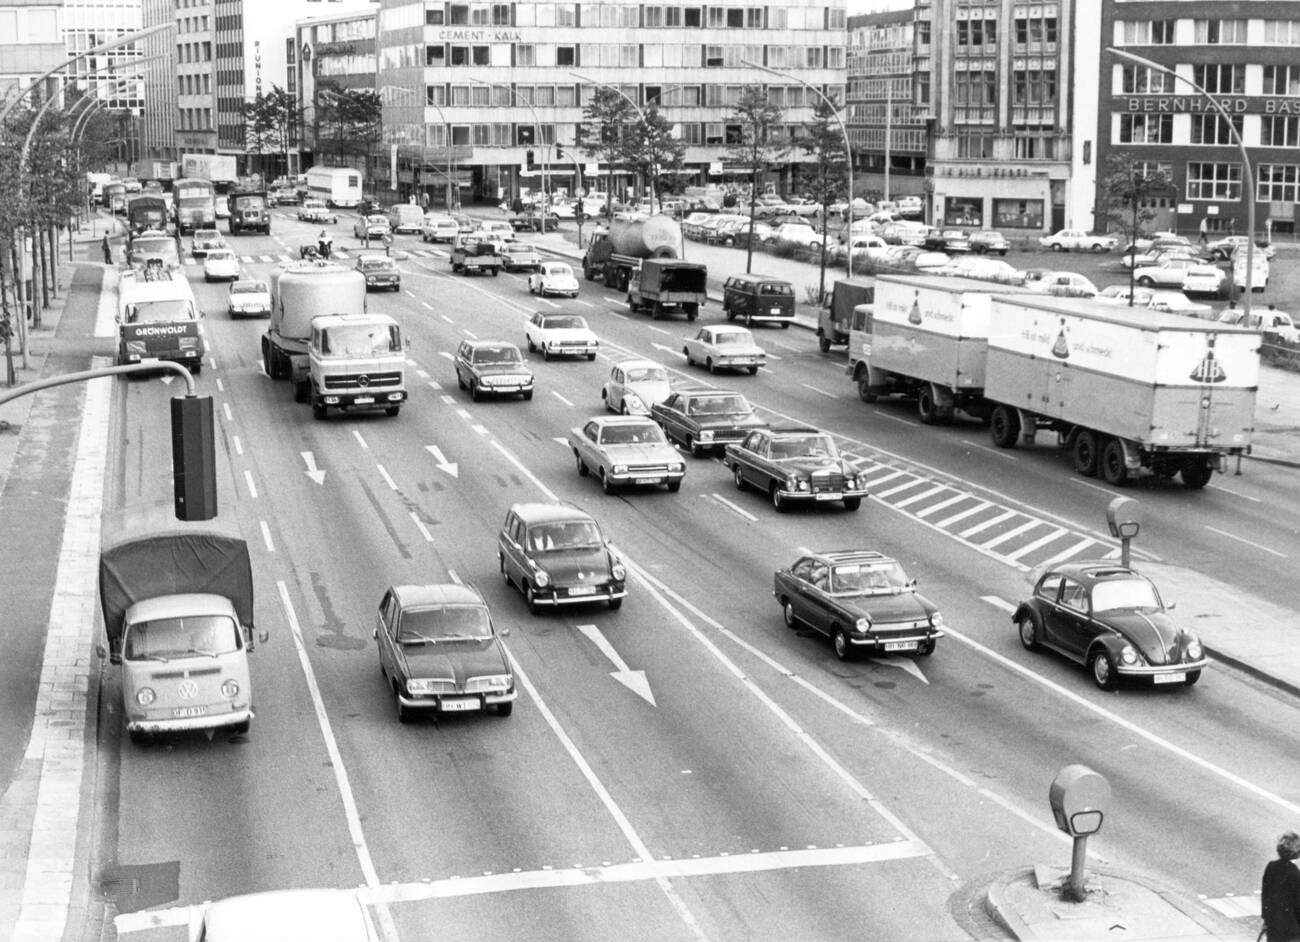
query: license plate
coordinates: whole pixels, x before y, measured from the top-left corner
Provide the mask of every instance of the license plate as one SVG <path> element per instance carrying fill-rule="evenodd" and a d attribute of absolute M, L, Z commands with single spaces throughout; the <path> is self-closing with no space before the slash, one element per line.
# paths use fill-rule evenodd
<path fill-rule="evenodd" d="M 916 642 L 886 642 L 884 647 L 886 651 L 911 651 L 916 649 Z"/>
<path fill-rule="evenodd" d="M 480 701 L 476 698 L 464 698 L 446 699 L 441 700 L 441 708 L 444 712 L 473 711 L 479 709 L 480 705 Z"/>
<path fill-rule="evenodd" d="M 173 709 L 172 713 L 173 717 L 182 718 L 202 716 L 206 713 L 206 707 L 202 706 L 193 706 L 189 707 L 178 707 Z"/>
<path fill-rule="evenodd" d="M 663 478 L 659 477 L 638 477 L 633 480 L 637 485 L 658 484 L 663 482 Z"/>
<path fill-rule="evenodd" d="M 597 591 L 596 587 L 588 586 L 581 586 L 577 587 L 573 587 L 568 590 L 568 594 L 571 596 L 585 596 L 594 595 Z"/>
<path fill-rule="evenodd" d="M 1184 683 L 1186 679 L 1186 672 L 1174 672 L 1176 673 L 1159 674 L 1153 675 L 1153 680 L 1155 684 L 1163 684 Z"/>
<path fill-rule="evenodd" d="M 781 316 L 781 309 L 775 307 L 770 309 L 770 314 L 773 316 Z"/>
<path fill-rule="evenodd" d="M 815 495 L 815 500 L 820 501 L 830 501 L 839 499 L 839 495 L 828 493 L 819 493 Z"/>
<path fill-rule="evenodd" d="M 354 404 L 361 405 L 374 403 L 374 398 L 370 396 L 359 396 L 354 399 Z"/>

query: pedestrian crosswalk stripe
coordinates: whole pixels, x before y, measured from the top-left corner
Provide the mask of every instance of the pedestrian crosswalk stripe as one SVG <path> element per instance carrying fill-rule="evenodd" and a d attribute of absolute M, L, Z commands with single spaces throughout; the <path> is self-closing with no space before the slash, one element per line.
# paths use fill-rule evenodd
<path fill-rule="evenodd" d="M 240 261 L 246 263 L 251 263 L 255 260 L 254 256 L 249 255 L 240 256 Z"/>
<path fill-rule="evenodd" d="M 1005 510 L 1003 512 L 970 527 L 960 533 L 961 539 L 968 539 L 972 536 L 1008 519 L 1015 516 L 1015 511 Z"/>
<path fill-rule="evenodd" d="M 260 261 L 267 262 L 271 262 L 275 260 L 275 256 L 264 255 L 260 257 Z"/>
<path fill-rule="evenodd" d="M 1010 530 L 982 544 L 985 549 L 992 549 L 1025 533 L 1040 526 L 1041 521 L 1032 519 L 1025 523 Z"/>

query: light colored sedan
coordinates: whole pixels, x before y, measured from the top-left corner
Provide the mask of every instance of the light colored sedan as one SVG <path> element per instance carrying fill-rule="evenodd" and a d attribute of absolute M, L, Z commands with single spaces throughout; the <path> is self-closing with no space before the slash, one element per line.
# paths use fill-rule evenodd
<path fill-rule="evenodd" d="M 204 278 L 207 282 L 224 280 L 233 281 L 239 279 L 241 273 L 239 260 L 233 251 L 226 249 L 216 249 L 209 251 L 204 260 Z"/>
<path fill-rule="evenodd" d="M 537 312 L 531 317 L 526 330 L 527 347 L 530 352 L 541 351 L 544 359 L 548 360 L 555 356 L 584 356 L 589 360 L 594 360 L 599 346 L 599 341 L 582 316 L 568 314 Z"/>
<path fill-rule="evenodd" d="M 536 271 L 542 263 L 536 247 L 529 243 L 511 241 L 507 241 L 499 248 L 499 253 L 502 257 L 504 269 L 509 272 L 519 270 Z"/>
<path fill-rule="evenodd" d="M 611 368 L 609 376 L 602 388 L 601 396 L 608 410 L 624 414 L 639 414 L 648 415 L 654 404 L 666 400 L 671 393 L 668 369 L 656 362 L 644 359 L 632 359 L 615 363 Z"/>
<path fill-rule="evenodd" d="M 752 334 L 747 328 L 731 325 L 704 326 L 692 337 L 686 339 L 683 352 L 689 365 L 702 364 L 712 373 L 720 369 L 746 370 L 753 376 L 766 362 L 766 352 L 754 342 Z"/>
<path fill-rule="evenodd" d="M 576 298 L 579 293 L 579 284 L 571 266 L 567 263 L 549 261 L 541 263 L 538 269 L 529 275 L 528 284 L 529 292 L 543 296 L 554 295 Z"/>
<path fill-rule="evenodd" d="M 1134 268 L 1133 277 L 1137 284 L 1148 287 L 1176 288 L 1186 290 L 1206 291 L 1217 294 L 1222 288 L 1225 278 L 1222 270 L 1185 257 L 1166 258 L 1154 265 Z M 1189 277 L 1197 287 L 1189 289 L 1187 285 Z"/>
<path fill-rule="evenodd" d="M 1055 251 L 1085 250 L 1098 253 L 1111 251 L 1117 247 L 1117 240 L 1111 236 L 1095 235 L 1079 229 L 1063 229 L 1051 235 L 1038 238 L 1040 245 Z"/>
<path fill-rule="evenodd" d="M 568 439 L 580 477 L 594 474 L 607 494 L 624 486 L 666 486 L 670 492 L 679 491 L 685 472 L 685 464 L 677 450 L 669 443 L 659 425 L 649 416 L 599 416 L 591 418 L 583 426 L 570 429 Z"/>
<path fill-rule="evenodd" d="M 255 280 L 237 280 L 231 284 L 228 299 L 228 313 L 230 317 L 269 316 L 271 309 L 271 301 L 269 287 L 265 281 Z"/>

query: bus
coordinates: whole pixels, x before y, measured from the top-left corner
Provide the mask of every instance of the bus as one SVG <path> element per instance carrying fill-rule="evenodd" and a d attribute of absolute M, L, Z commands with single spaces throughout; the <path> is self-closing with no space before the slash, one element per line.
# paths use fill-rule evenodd
<path fill-rule="evenodd" d="M 202 228 L 215 228 L 216 223 L 214 186 L 210 181 L 203 179 L 187 178 L 176 180 L 173 185 L 173 192 L 176 210 L 176 218 L 178 233 L 183 234 Z"/>

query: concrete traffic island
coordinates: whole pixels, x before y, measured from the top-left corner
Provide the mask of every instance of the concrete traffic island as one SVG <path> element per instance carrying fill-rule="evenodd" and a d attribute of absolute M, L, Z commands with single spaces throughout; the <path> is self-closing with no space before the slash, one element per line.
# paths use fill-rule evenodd
<path fill-rule="evenodd" d="M 1091 942 L 1095 940 L 1218 940 L 1253 942 L 1257 931 L 1171 889 L 1141 876 L 1113 869 L 1090 867 L 1084 883 L 1084 901 L 1071 903 L 1062 895 L 1070 873 L 1069 867 L 1040 865 L 997 878 L 986 890 L 985 909 L 989 916 L 1013 938 L 1020 940 L 1051 940 L 1055 942 Z"/>

